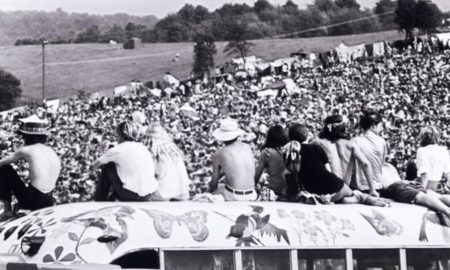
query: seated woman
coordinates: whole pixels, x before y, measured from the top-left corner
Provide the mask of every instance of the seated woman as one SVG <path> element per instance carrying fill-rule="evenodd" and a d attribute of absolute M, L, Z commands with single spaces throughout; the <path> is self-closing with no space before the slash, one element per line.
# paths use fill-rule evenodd
<path fill-rule="evenodd" d="M 450 155 L 446 147 L 438 145 L 439 139 L 439 131 L 436 127 L 428 126 L 422 129 L 419 135 L 420 139 L 420 147 L 417 152 L 416 163 L 418 176 L 420 181 L 425 188 L 438 191 L 438 185 L 444 175 L 447 181 L 450 179 Z"/>
<path fill-rule="evenodd" d="M 260 178 L 265 169 L 269 176 L 269 186 L 281 200 L 286 194 L 286 188 L 285 175 L 287 172 L 284 162 L 282 154 L 282 147 L 288 142 L 288 138 L 283 129 L 280 125 L 276 125 L 269 128 L 267 135 L 266 140 L 263 146 L 259 157 L 254 179 L 256 185 L 260 180 Z"/>
<path fill-rule="evenodd" d="M 179 148 L 174 143 L 170 135 L 158 124 L 154 124 L 149 126 L 146 132 L 146 137 L 144 143 L 150 150 L 153 156 L 155 163 L 155 171 L 156 179 L 159 183 L 159 192 L 163 200 L 189 200 L 189 183 L 190 183 L 183 158 L 183 154 Z"/>
<path fill-rule="evenodd" d="M 378 206 L 387 206 L 386 202 L 359 191 L 352 191 L 345 182 L 330 171 L 329 160 L 325 152 L 321 146 L 312 144 L 304 144 L 308 136 L 309 131 L 305 125 L 299 124 L 295 124 L 289 128 L 289 138 L 292 142 L 285 146 L 290 149 L 298 149 L 300 153 L 286 153 L 292 157 L 300 157 L 300 161 L 299 185 L 304 187 L 306 191 L 320 195 L 331 195 L 331 202 L 354 203 L 360 203 Z M 290 144 L 295 144 L 294 148 Z"/>
<path fill-rule="evenodd" d="M 96 201 L 114 200 L 125 201 L 143 201 L 160 200 L 160 196 L 158 192 L 158 183 L 155 178 L 155 172 L 153 159 L 151 154 L 144 145 L 136 141 L 138 133 L 137 129 L 131 121 L 124 121 L 119 124 L 116 129 L 118 144 L 109 150 L 94 162 L 93 168 L 96 169 L 103 166 L 101 175 L 97 185 L 95 196 Z"/>

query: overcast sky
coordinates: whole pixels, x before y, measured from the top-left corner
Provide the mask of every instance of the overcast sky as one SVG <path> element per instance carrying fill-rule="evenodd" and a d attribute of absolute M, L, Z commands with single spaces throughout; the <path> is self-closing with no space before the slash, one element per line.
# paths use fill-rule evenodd
<path fill-rule="evenodd" d="M 201 4 L 211 10 L 213 10 L 225 3 L 245 3 L 252 5 L 256 0 L 189 0 L 190 1 L 182 0 L 0 0 L 0 10 L 40 10 L 53 11 L 60 7 L 67 12 L 85 12 L 93 14 L 111 14 L 121 12 L 138 15 L 148 15 L 153 14 L 160 18 L 163 17 L 169 13 L 178 11 L 186 2 L 195 5 Z M 443 11 L 450 11 L 450 0 L 434 0 Z M 364 7 L 373 7 L 378 0 L 356 0 Z M 302 8 L 315 0 L 292 0 Z M 287 0 L 268 0 L 274 4 L 284 4 Z"/>

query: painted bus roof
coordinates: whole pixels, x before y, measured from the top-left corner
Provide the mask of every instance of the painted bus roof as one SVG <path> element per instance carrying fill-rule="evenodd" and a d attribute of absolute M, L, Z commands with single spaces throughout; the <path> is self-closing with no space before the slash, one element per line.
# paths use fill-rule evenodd
<path fill-rule="evenodd" d="M 183 202 L 148 202 L 138 203 L 116 202 L 90 202 L 61 205 L 39 210 L 0 226 L 0 253 L 5 253 L 21 255 L 28 263 L 109 263 L 115 259 L 132 251 L 152 248 L 188 250 L 199 249 L 253 249 L 264 248 L 268 249 L 353 248 L 449 247 L 450 243 L 450 229 L 439 215 L 421 206 L 393 203 L 391 207 L 385 208 L 362 205 L 308 205 L 295 203 L 261 202 L 235 202 L 213 203 Z M 38 253 L 32 257 L 22 254 L 21 244 L 24 237 L 46 237 Z"/>

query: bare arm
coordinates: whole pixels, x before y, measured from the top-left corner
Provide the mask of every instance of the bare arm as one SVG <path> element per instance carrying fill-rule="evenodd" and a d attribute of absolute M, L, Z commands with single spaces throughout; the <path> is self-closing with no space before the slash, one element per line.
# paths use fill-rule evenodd
<path fill-rule="evenodd" d="M 426 188 L 428 183 L 428 173 L 422 173 L 419 178 L 420 183 Z M 448 181 L 450 175 L 448 174 L 445 175 L 445 176 Z"/>
<path fill-rule="evenodd" d="M 93 170 L 97 170 L 99 168 L 103 165 L 99 160 L 98 158 L 92 165 Z"/>
<path fill-rule="evenodd" d="M 369 186 L 369 190 L 370 194 L 375 196 L 379 196 L 378 192 L 375 190 L 373 182 L 373 172 L 369 162 L 360 149 L 356 144 L 352 143 L 348 146 L 354 154 L 356 158 L 363 170 L 365 176 L 367 180 Z"/>
<path fill-rule="evenodd" d="M 25 153 L 20 149 L 11 155 L 0 160 L 0 167 L 6 165 L 17 162 L 17 161 L 22 159 L 25 157 Z"/>
<path fill-rule="evenodd" d="M 217 188 L 218 187 L 218 183 L 220 176 L 220 169 L 219 158 L 215 155 L 214 154 L 212 158 L 212 162 L 213 170 L 211 180 L 209 184 L 210 190 L 210 192 L 214 192 Z"/>
<path fill-rule="evenodd" d="M 265 168 L 266 163 L 265 165 L 264 153 L 262 152 L 259 158 L 257 166 L 255 172 L 255 178 L 254 176 L 255 186 L 259 181 L 261 176 Z"/>

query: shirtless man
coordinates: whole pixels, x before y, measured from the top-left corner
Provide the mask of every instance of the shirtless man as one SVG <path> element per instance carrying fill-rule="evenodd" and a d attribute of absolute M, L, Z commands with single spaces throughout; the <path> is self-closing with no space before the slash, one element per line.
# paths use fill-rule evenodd
<path fill-rule="evenodd" d="M 213 131 L 213 136 L 218 140 L 224 142 L 225 147 L 217 151 L 212 157 L 213 171 L 210 187 L 211 192 L 216 192 L 222 194 L 227 201 L 248 201 L 255 200 L 257 196 L 254 186 L 255 164 L 253 153 L 249 145 L 238 140 L 238 137 L 245 132 L 238 128 L 238 124 L 234 119 L 228 118 L 221 121 L 220 128 Z M 224 175 L 225 184 L 219 185 L 219 181 Z"/>
<path fill-rule="evenodd" d="M 24 146 L 11 155 L 0 160 L 0 202 L 3 203 L 4 211 L 0 216 L 0 221 L 13 217 L 13 213 L 11 207 L 11 197 L 13 193 L 18 201 L 21 208 L 35 210 L 54 205 L 53 190 L 61 170 L 61 161 L 54 151 L 49 147 L 45 145 L 47 137 L 49 134 L 45 127 L 47 122 L 34 115 L 22 120 L 22 125 L 18 132 L 24 140 L 25 146 Z M 10 164 L 20 160 L 25 160 L 29 165 L 29 173 L 30 183 L 27 187 Z"/>
<path fill-rule="evenodd" d="M 373 178 L 375 177 L 369 162 L 362 152 L 358 145 L 353 141 L 349 140 L 348 136 L 346 133 L 346 123 L 341 115 L 331 115 L 326 118 L 324 122 L 325 126 L 319 135 L 319 139 L 314 140 L 311 144 L 318 144 L 323 148 L 329 159 L 331 171 L 340 178 L 348 185 L 351 186 L 352 176 L 356 165 L 362 169 L 359 171 L 366 181 L 368 189 L 368 193 L 374 196 L 379 196 L 376 187 L 377 182 L 375 182 Z"/>

